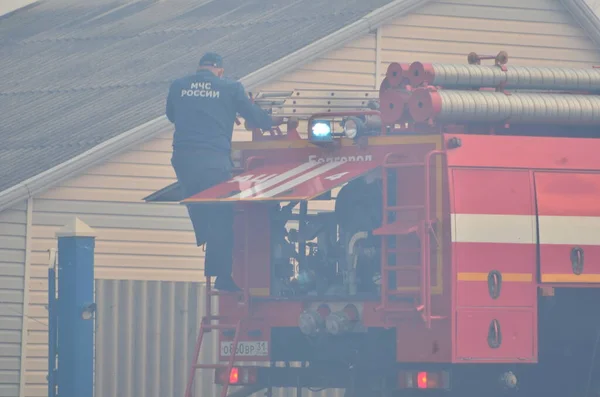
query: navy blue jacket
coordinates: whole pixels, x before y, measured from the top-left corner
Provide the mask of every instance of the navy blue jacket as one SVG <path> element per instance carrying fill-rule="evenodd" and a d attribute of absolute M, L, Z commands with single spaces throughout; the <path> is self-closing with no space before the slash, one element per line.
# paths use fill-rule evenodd
<path fill-rule="evenodd" d="M 173 145 L 174 149 L 183 148 L 199 149 L 230 156 L 233 127 L 237 112 L 252 126 L 266 130 L 272 128 L 272 118 L 267 112 L 251 102 L 245 91 L 244 87 L 240 82 L 218 77 L 207 70 L 201 70 L 195 74 L 178 79 L 171 84 L 166 104 L 166 116 L 175 126 Z"/>

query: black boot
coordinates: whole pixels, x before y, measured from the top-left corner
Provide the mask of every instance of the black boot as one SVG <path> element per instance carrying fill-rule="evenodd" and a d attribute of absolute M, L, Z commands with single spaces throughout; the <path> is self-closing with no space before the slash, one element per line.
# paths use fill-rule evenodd
<path fill-rule="evenodd" d="M 221 291 L 234 292 L 240 292 L 241 290 L 235 283 L 232 277 L 230 276 L 219 276 L 215 278 L 214 288 Z"/>

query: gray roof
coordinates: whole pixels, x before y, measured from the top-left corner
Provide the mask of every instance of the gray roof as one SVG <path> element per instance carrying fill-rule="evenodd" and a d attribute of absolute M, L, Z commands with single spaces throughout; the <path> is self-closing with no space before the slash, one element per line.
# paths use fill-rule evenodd
<path fill-rule="evenodd" d="M 113 137 L 164 114 L 164 101 L 169 83 L 172 79 L 193 71 L 200 56 L 206 49 L 222 53 L 228 77 L 241 78 L 360 19 L 371 11 L 392 2 L 392 0 L 214 0 L 125 1 L 103 0 L 48 0 L 0 18 L 0 192 L 62 163 Z"/>
<path fill-rule="evenodd" d="M 0 18 L 0 159 L 0 211 L 42 192 L 96 164 L 152 138 L 171 127 L 164 116 L 164 99 L 169 81 L 193 69 L 201 53 L 210 49 L 224 54 L 230 77 L 241 77 L 246 87 L 253 89 L 366 34 L 392 20 L 423 6 L 430 0 L 88 0 L 42 0 L 37 4 Z M 559 0 L 600 48 L 600 20 L 585 0 Z"/>

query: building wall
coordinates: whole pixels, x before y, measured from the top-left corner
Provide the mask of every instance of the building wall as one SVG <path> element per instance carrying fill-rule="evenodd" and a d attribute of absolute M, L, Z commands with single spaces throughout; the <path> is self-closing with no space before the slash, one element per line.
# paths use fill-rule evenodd
<path fill-rule="evenodd" d="M 21 347 L 23 324 L 27 321 L 24 316 L 24 286 L 27 240 L 27 203 L 23 202 L 9 210 L 0 212 L 0 395 L 8 397 L 18 397 L 19 391 L 21 360 Z"/>
<path fill-rule="evenodd" d="M 0 3 L 0 17 L 14 11 L 21 9 L 21 8 L 35 4 L 39 0 L 2 0 Z"/>
<path fill-rule="evenodd" d="M 191 280 L 202 281 L 203 251 L 197 247 L 185 207 L 175 204 L 163 203 L 149 204 L 142 202 L 142 198 L 176 180 L 170 163 L 172 131 L 165 131 L 159 137 L 86 172 L 35 198 L 33 207 L 32 262 L 29 289 L 31 293 L 29 325 L 33 332 L 27 341 L 26 380 L 26 397 L 46 395 L 47 348 L 45 323 L 47 316 L 46 305 L 48 249 L 56 247 L 55 232 L 76 215 L 97 232 L 96 253 L 96 278 L 106 280 L 129 280 L 187 282 Z M 299 71 L 291 74 L 278 85 L 271 85 L 269 89 L 289 85 L 298 87 L 327 88 L 322 82 L 327 81 L 337 67 L 344 66 L 349 77 L 345 82 L 330 87 L 341 88 L 375 88 L 374 36 L 362 39 Z M 238 129 L 234 135 L 237 140 L 251 139 L 246 131 Z M 367 61 L 360 60 L 366 54 L 370 55 Z M 102 396 L 113 396 L 108 392 Z"/>
<path fill-rule="evenodd" d="M 592 10 L 598 15 L 600 11 L 600 0 L 585 0 L 585 1 Z"/>
<path fill-rule="evenodd" d="M 323 89 L 344 89 L 361 90 L 378 88 L 375 79 L 376 68 L 377 42 L 376 34 L 370 34 L 338 50 L 333 51 L 322 58 L 297 69 L 282 77 L 275 82 L 268 84 L 260 88 L 266 91 L 272 91 L 316 88 Z"/>
<path fill-rule="evenodd" d="M 97 318 L 101 319 L 96 325 L 96 360 L 95 395 L 99 397 L 118 396 L 183 396 L 196 340 L 196 335 L 205 307 L 203 300 L 204 286 L 200 283 L 188 282 L 109 280 L 97 280 L 96 286 Z M 218 395 L 208 371 L 199 371 L 196 394 L 200 396 Z M 215 360 L 218 351 L 215 332 L 208 335 L 201 354 L 201 361 Z"/>
<path fill-rule="evenodd" d="M 96 280 L 97 317 L 102 319 L 96 326 L 96 353 L 97 359 L 95 396 L 100 397 L 128 397 L 141 396 L 145 397 L 184 396 L 189 367 L 192 361 L 196 337 L 204 311 L 204 284 L 189 282 L 110 280 Z M 219 396 L 218 386 L 214 384 L 214 373 L 210 370 L 199 370 L 196 375 L 195 396 Z M 215 362 L 218 358 L 218 340 L 216 331 L 206 336 L 200 356 L 200 362 Z M 303 397 L 335 397 L 344 395 L 342 390 L 330 389 L 320 392 L 304 390 Z M 285 397 L 291 394 L 281 389 L 273 389 L 273 397 Z M 264 395 L 264 391 L 254 394 L 259 397 Z M 253 363 L 261 366 L 266 363 Z M 232 387 L 230 393 L 236 388 Z"/>
<path fill-rule="evenodd" d="M 508 65 L 537 66 L 588 67 L 600 64 L 600 53 L 586 34 L 557 0 L 446 0 L 430 3 L 411 14 L 397 19 L 381 29 L 382 41 L 381 61 L 386 65 L 392 62 L 414 62 L 467 63 L 467 53 L 474 52 L 479 54 L 494 55 L 503 50 L 508 52 L 509 58 Z"/>
<path fill-rule="evenodd" d="M 33 208 L 32 252 L 31 277 L 28 283 L 30 294 L 26 370 L 26 397 L 45 395 L 46 358 L 47 354 L 45 320 L 47 250 L 56 246 L 54 232 L 75 214 L 97 231 L 96 278 L 106 280 L 127 280 L 184 282 L 202 279 L 203 252 L 194 245 L 194 238 L 184 207 L 172 204 L 147 204 L 140 201 L 143 197 L 173 182 L 174 175 L 169 162 L 171 151 L 171 131 L 165 131 L 162 135 L 35 198 Z M 375 89 L 389 62 L 433 61 L 466 63 L 466 54 L 472 51 L 487 54 L 505 50 L 509 52 L 510 64 L 535 65 L 590 66 L 600 62 L 598 52 L 583 32 L 560 6 L 558 0 L 507 0 L 500 2 L 489 0 L 454 0 L 429 4 L 411 15 L 399 18 L 378 31 L 282 77 L 276 82 L 265 85 L 264 90 L 316 89 Z M 117 351 L 111 350 L 101 360 L 118 361 Z M 248 140 L 248 133 L 236 130 L 235 139 Z M 136 367 L 136 376 L 151 376 Z M 152 382 L 148 377 L 135 382 Z"/>

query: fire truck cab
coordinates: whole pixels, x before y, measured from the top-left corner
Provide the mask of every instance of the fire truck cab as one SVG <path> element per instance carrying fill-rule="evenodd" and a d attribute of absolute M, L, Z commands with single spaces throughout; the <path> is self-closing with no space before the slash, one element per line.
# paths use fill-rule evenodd
<path fill-rule="evenodd" d="M 174 184 L 148 197 L 145 201 L 179 201 L 187 205 L 234 205 L 235 212 L 234 278 L 244 291 L 239 294 L 219 293 L 207 287 L 207 314 L 203 320 L 185 397 L 203 395 L 192 386 L 198 368 L 212 368 L 225 396 L 229 386 L 243 386 L 231 395 L 243 396 L 277 387 L 294 387 L 300 396 L 303 389 L 344 388 L 348 397 L 392 396 L 419 393 L 459 395 L 466 393 L 587 396 L 599 390 L 596 350 L 600 336 L 600 164 L 600 96 L 600 70 L 538 69 L 539 78 L 525 68 L 507 66 L 505 53 L 500 53 L 490 67 L 481 65 L 481 57 L 469 54 L 469 65 L 391 64 L 379 92 L 294 91 L 287 93 L 260 93 L 255 100 L 290 118 L 283 130 L 253 131 L 253 141 L 234 143 L 233 160 L 237 167 L 236 175 L 230 180 L 184 199 Z M 220 363 L 196 363 L 205 333 L 219 331 Z M 218 313 L 212 313 L 212 300 L 218 299 Z M 562 80 L 547 78 L 562 73 Z"/>

